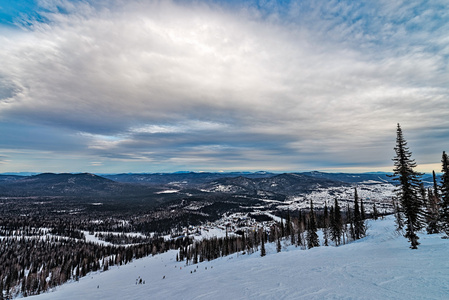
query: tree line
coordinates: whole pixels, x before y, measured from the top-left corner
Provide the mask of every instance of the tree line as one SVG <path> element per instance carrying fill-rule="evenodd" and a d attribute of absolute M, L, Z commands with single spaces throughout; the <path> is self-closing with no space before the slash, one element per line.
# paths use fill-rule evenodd
<path fill-rule="evenodd" d="M 0 245 L 0 300 L 9 299 L 21 295 L 25 297 L 39 294 L 71 280 L 77 280 L 90 272 L 106 271 L 112 266 L 126 264 L 136 259 L 164 252 L 170 249 L 180 249 L 182 240 L 173 240 L 167 241 L 163 238 L 155 238 L 142 244 L 127 246 L 115 246 L 98 244 L 79 239 L 66 236 L 21 236 L 13 235 L 13 231 L 3 230 L 9 232 L 10 236 L 3 236 Z"/>
<path fill-rule="evenodd" d="M 261 227 L 245 231 L 239 230 L 237 235 L 230 235 L 226 232 L 225 237 L 217 237 L 191 242 L 186 240 L 180 248 L 176 257 L 177 261 L 184 261 L 188 264 L 195 264 L 200 262 L 212 260 L 235 253 L 250 254 L 259 251 L 261 256 L 266 256 L 265 243 L 276 243 L 276 252 L 282 252 L 282 244 L 288 244 L 307 249 L 320 246 L 341 245 L 362 238 L 366 235 L 366 228 L 365 221 L 367 217 L 362 201 L 358 196 L 356 187 L 354 193 L 354 203 L 352 207 L 341 208 L 336 198 L 330 208 L 325 203 L 324 212 L 316 213 L 310 200 L 310 208 L 306 211 L 299 210 L 297 217 L 292 217 L 288 211 L 286 218 L 274 224 L 267 228 Z M 322 228 L 323 237 L 321 242 L 317 234 L 318 228 Z M 377 219 L 378 215 L 374 207 L 372 217 Z"/>

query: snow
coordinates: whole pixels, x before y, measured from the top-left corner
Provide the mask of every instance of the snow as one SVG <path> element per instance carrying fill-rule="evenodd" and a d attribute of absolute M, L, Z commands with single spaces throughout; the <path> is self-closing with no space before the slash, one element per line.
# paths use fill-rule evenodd
<path fill-rule="evenodd" d="M 84 233 L 85 239 L 88 242 L 99 244 L 106 246 L 113 246 L 117 247 L 126 246 L 131 246 L 136 244 L 124 244 L 118 245 L 108 242 L 105 241 L 95 236 L 96 233 L 104 234 L 105 235 L 109 234 L 116 235 L 123 235 L 121 234 L 131 237 L 145 237 L 145 235 L 135 232 L 137 233 L 132 232 L 128 233 L 114 232 L 96 232 L 92 234 L 88 231 L 81 231 Z"/>
<path fill-rule="evenodd" d="M 172 190 L 167 190 L 156 192 L 156 194 L 167 194 L 176 193 L 180 191 L 181 190 L 177 190 L 171 189 Z"/>
<path fill-rule="evenodd" d="M 349 201 L 352 207 L 354 199 L 354 186 L 338 186 L 340 187 L 319 188 L 307 194 L 290 197 L 289 201 L 285 201 L 285 204 L 277 207 L 279 209 L 289 210 L 308 209 L 310 205 L 310 200 L 312 200 L 315 208 L 323 208 L 325 203 L 329 205 L 333 205 L 333 199 L 338 198 L 341 207 L 344 208 Z M 374 182 L 369 183 L 371 184 L 357 184 L 358 197 L 364 202 L 366 212 L 369 213 L 372 211 L 372 205 L 376 202 L 377 209 L 381 212 L 393 213 L 393 211 L 391 199 L 394 195 L 395 186 L 391 184 L 373 184 Z"/>
<path fill-rule="evenodd" d="M 36 296 L 37 299 L 184 299 L 446 299 L 449 294 L 449 263 L 447 259 L 449 252 L 449 240 L 441 239 L 441 235 L 432 235 L 420 234 L 420 245 L 418 250 L 411 250 L 406 239 L 394 231 L 394 219 L 390 216 L 384 220 L 368 221 L 368 236 L 358 241 L 338 247 L 321 247 L 305 250 L 291 246 L 284 246 L 283 251 L 277 254 L 275 244 L 266 244 L 267 256 L 261 258 L 258 251 L 249 255 L 238 254 L 195 265 L 185 266 L 185 262 L 175 262 L 176 251 L 141 259 L 120 267 L 113 267 L 107 272 L 99 272 L 86 276 L 78 282 L 72 282 L 59 287 L 52 292 Z M 146 284 L 135 284 L 140 277 Z"/>

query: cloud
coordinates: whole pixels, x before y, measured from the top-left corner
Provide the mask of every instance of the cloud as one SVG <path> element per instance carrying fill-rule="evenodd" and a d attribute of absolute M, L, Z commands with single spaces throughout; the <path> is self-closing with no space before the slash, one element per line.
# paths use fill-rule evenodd
<path fill-rule="evenodd" d="M 403 124 L 404 130 L 431 131 L 438 127 L 448 127 L 448 56 L 449 50 L 447 5 L 444 1 L 424 4 L 420 2 L 388 1 L 373 2 L 333 1 L 318 3 L 314 1 L 292 1 L 282 5 L 269 1 L 265 3 L 249 1 L 228 4 L 219 2 L 137 1 L 49 1 L 38 1 L 42 8 L 40 21 L 32 18 L 22 22 L 23 33 L 0 36 L 0 63 L 0 119 L 11 126 L 46 128 L 45 141 L 59 141 L 45 146 L 18 140 L 1 148 L 33 148 L 64 152 L 76 151 L 86 157 L 99 156 L 105 159 L 159 161 L 175 168 L 200 166 L 220 169 L 220 163 L 257 169 L 279 165 L 294 168 L 313 165 L 326 166 L 357 163 L 371 166 L 388 164 L 397 121 Z M 431 141 L 436 144 L 445 142 L 435 137 Z M 429 138 L 421 134 L 420 142 Z"/>

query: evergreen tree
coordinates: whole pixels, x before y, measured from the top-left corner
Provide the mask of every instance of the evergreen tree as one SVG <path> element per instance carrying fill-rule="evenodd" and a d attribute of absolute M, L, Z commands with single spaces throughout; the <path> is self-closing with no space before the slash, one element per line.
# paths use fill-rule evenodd
<path fill-rule="evenodd" d="M 282 249 L 281 244 L 281 243 L 279 235 L 277 237 L 277 245 L 276 249 L 278 253 L 281 252 L 281 247 Z"/>
<path fill-rule="evenodd" d="M 419 193 L 420 183 L 420 177 L 422 174 L 415 171 L 416 163 L 411 157 L 411 153 L 407 147 L 407 143 L 404 138 L 399 123 L 397 126 L 397 133 L 396 146 L 394 149 L 396 153 L 396 157 L 393 159 L 394 163 L 394 180 L 400 181 L 396 190 L 396 191 L 405 221 L 406 228 L 405 237 L 409 239 L 412 249 L 416 249 L 419 244 L 418 240 L 419 238 L 416 233 L 422 226 L 423 222 L 422 221 L 422 200 Z"/>
<path fill-rule="evenodd" d="M 373 213 L 372 215 L 374 220 L 377 220 L 378 218 L 378 216 L 379 214 L 375 203 L 373 203 Z"/>
<path fill-rule="evenodd" d="M 355 239 L 359 239 L 364 236 L 365 232 L 364 220 L 362 218 L 361 213 L 358 202 L 358 197 L 357 188 L 355 188 L 354 195 L 354 231 Z"/>
<path fill-rule="evenodd" d="M 284 227 L 283 220 L 281 217 L 281 225 L 280 223 L 281 231 L 281 236 L 284 237 L 285 236 L 285 232 Z"/>
<path fill-rule="evenodd" d="M 438 198 L 431 189 L 428 189 L 428 194 L 427 192 L 428 197 L 426 207 L 427 207 L 427 211 L 426 215 L 427 219 L 427 227 L 426 229 L 428 234 L 432 234 L 437 233 L 439 232 L 438 223 L 439 217 L 439 213 L 438 208 L 439 210 Z"/>
<path fill-rule="evenodd" d="M 329 218 L 329 231 L 330 239 L 336 243 L 335 238 L 334 230 L 335 224 L 335 215 L 333 206 L 330 207 Z"/>
<path fill-rule="evenodd" d="M 362 221 L 366 220 L 366 212 L 365 214 L 364 204 L 362 199 L 360 199 L 360 213 Z"/>
<path fill-rule="evenodd" d="M 426 205 L 427 210 L 426 214 L 427 220 L 427 227 L 426 229 L 428 234 L 438 233 L 440 230 L 438 226 L 438 223 L 440 219 L 440 214 L 439 210 L 440 204 L 440 199 L 439 195 L 438 188 L 435 171 L 432 171 L 433 179 L 433 191 L 429 188 L 427 193 L 428 197 Z"/>
<path fill-rule="evenodd" d="M 298 227 L 297 234 L 296 245 L 298 246 L 302 246 L 303 242 L 302 233 L 303 235 L 304 227 L 305 227 L 303 221 L 301 210 L 299 210 L 298 217 Z"/>
<path fill-rule="evenodd" d="M 345 224 L 346 223 L 349 223 L 349 233 L 347 233 L 348 239 L 349 242 L 349 236 L 353 240 L 357 239 L 355 237 L 354 220 L 354 218 L 350 208 L 349 206 L 349 202 L 347 202 L 347 211 L 346 215 L 347 215 Z"/>
<path fill-rule="evenodd" d="M 261 257 L 263 257 L 266 255 L 265 244 L 265 240 L 264 242 L 265 238 L 265 234 L 262 229 L 261 240 Z"/>
<path fill-rule="evenodd" d="M 325 202 L 323 220 L 323 230 L 324 246 L 328 246 L 330 244 L 328 243 L 329 237 L 329 215 L 328 211 L 327 202 Z"/>
<path fill-rule="evenodd" d="M 341 212 L 337 199 L 334 200 L 333 216 L 331 219 L 331 235 L 332 239 L 336 244 L 336 246 L 340 245 L 341 241 L 341 237 L 343 228 Z"/>
<path fill-rule="evenodd" d="M 319 246 L 319 242 L 317 232 L 317 227 L 315 214 L 313 208 L 313 203 L 311 199 L 310 203 L 309 224 L 307 232 L 307 245 L 309 249 Z"/>
<path fill-rule="evenodd" d="M 441 187 L 441 191 L 440 214 L 440 220 L 441 226 L 444 232 L 449 236 L 449 159 L 447 154 L 443 150 L 442 161 L 442 168 Z"/>

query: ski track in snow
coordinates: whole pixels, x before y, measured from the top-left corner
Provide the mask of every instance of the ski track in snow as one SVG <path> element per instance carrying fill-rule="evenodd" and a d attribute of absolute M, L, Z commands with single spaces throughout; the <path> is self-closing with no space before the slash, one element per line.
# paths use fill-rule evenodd
<path fill-rule="evenodd" d="M 56 288 L 51 292 L 32 297 L 38 299 L 154 299 L 448 299 L 449 291 L 449 263 L 447 259 L 449 252 L 449 241 L 441 239 L 441 235 L 430 235 L 420 234 L 420 245 L 418 250 L 411 250 L 406 239 L 395 232 L 393 219 L 390 215 L 385 220 L 369 221 L 368 237 L 350 244 L 337 247 L 319 247 L 307 250 L 285 245 L 280 253 L 276 253 L 275 243 L 266 245 L 267 256 L 263 257 L 257 252 L 247 255 L 237 254 L 212 261 L 187 266 L 182 262 L 175 261 L 177 251 L 170 251 L 163 254 L 136 260 L 126 266 L 111 267 L 109 271 L 90 274 L 76 282 L 71 282 Z M 145 284 L 135 284 L 138 278 L 145 280 Z"/>

